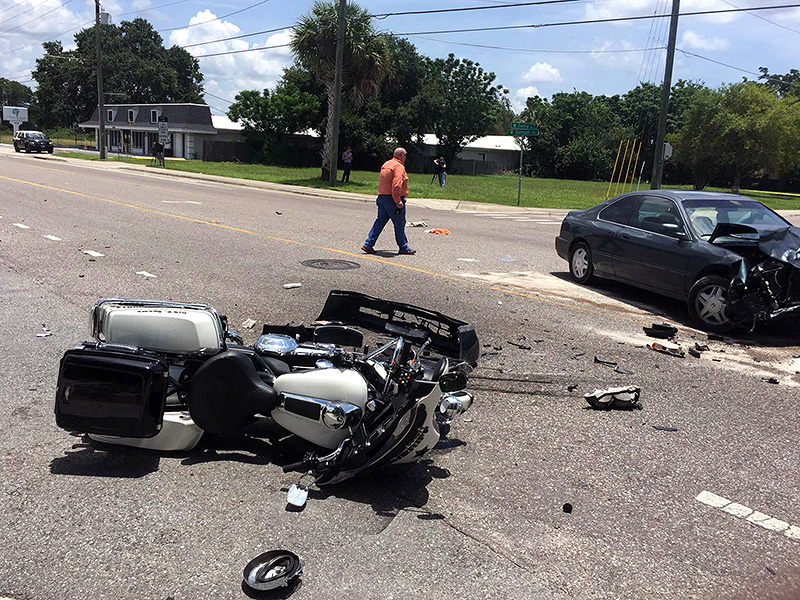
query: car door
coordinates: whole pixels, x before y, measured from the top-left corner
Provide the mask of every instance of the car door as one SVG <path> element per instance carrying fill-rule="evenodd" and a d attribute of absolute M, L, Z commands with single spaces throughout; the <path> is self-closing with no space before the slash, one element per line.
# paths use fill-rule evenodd
<path fill-rule="evenodd" d="M 669 198 L 647 194 L 642 196 L 631 216 L 629 224 L 618 231 L 615 240 L 612 259 L 615 275 L 635 285 L 677 297 L 685 297 L 685 276 L 689 259 L 693 252 L 693 242 L 677 204 Z"/>

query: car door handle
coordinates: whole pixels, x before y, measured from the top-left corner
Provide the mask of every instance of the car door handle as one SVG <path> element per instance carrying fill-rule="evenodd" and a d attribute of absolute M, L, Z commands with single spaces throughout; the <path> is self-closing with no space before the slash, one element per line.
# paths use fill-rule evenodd
<path fill-rule="evenodd" d="M 625 233 L 621 233 L 620 236 L 621 238 L 626 239 L 626 240 L 631 238 L 630 234 Z"/>

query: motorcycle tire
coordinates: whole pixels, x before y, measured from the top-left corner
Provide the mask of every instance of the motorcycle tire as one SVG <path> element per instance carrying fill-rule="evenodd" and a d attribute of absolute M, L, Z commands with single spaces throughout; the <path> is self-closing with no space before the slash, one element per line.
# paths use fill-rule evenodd
<path fill-rule="evenodd" d="M 302 573 L 301 561 L 297 555 L 287 550 L 277 550 L 264 553 L 251 560 L 243 570 L 243 584 L 247 589 L 257 592 L 272 590 L 281 587 L 287 587 L 295 584 Z"/>

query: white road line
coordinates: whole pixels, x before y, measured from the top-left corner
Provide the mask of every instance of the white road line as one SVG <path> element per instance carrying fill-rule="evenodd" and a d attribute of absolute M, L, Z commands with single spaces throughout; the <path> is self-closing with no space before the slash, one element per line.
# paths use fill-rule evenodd
<path fill-rule="evenodd" d="M 195 204 L 199 205 L 203 203 L 202 202 L 192 201 L 160 201 L 163 203 L 176 204 L 178 203 Z"/>
<path fill-rule="evenodd" d="M 30 229 L 30 227 L 24 224 L 20 223 L 13 223 L 12 225 L 17 227 L 21 229 Z"/>
<path fill-rule="evenodd" d="M 194 201 L 185 201 L 185 203 L 189 204 L 202 205 L 202 202 Z"/>
<path fill-rule="evenodd" d="M 775 532 L 782 533 L 790 539 L 800 541 L 800 527 L 789 524 L 789 523 L 760 512 L 707 491 L 703 491 L 694 498 L 700 502 L 714 508 L 722 510 L 722 511 L 768 530 Z"/>
<path fill-rule="evenodd" d="M 62 239 L 56 236 L 47 234 L 49 235 L 43 235 L 43 237 L 49 240 L 54 241 L 62 241 Z"/>
<path fill-rule="evenodd" d="M 97 257 L 101 257 L 105 256 L 105 255 L 99 252 L 91 250 L 83 250 L 83 253 L 96 258 Z"/>
<path fill-rule="evenodd" d="M 478 259 L 468 258 L 459 258 L 456 260 L 464 262 L 479 262 L 479 260 Z"/>
<path fill-rule="evenodd" d="M 135 274 L 141 275 L 145 277 L 151 278 L 155 278 L 158 276 L 146 271 L 139 271 Z"/>

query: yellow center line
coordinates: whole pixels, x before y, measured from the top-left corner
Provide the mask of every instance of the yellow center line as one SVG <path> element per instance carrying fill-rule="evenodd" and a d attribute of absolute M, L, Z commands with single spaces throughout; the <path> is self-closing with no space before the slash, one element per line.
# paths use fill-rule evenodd
<path fill-rule="evenodd" d="M 500 292 L 577 311 L 610 316 L 620 320 L 641 324 L 650 322 L 639 318 L 624 315 L 614 311 L 606 311 L 588 306 L 576 306 L 575 304 L 541 296 L 537 294 L 514 291 L 494 284 L 488 284 L 479 280 L 472 280 L 397 262 L 380 257 L 312 244 L 298 240 L 276 236 L 238 227 L 223 224 L 218 222 L 196 218 L 102 197 L 11 177 L 0 175 L 0 179 L 59 192 L 87 199 L 99 201 L 121 207 L 139 210 L 144 212 L 249 235 L 284 243 L 323 251 L 373 262 L 442 279 Z"/>

